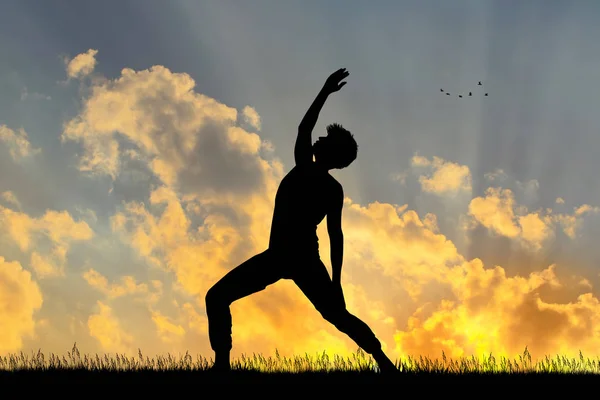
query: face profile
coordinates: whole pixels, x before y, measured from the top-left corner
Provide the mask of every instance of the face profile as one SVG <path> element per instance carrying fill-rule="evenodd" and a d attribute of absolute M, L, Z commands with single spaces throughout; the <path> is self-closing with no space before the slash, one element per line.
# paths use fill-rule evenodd
<path fill-rule="evenodd" d="M 327 135 L 319 137 L 313 146 L 313 152 L 316 162 L 326 165 L 328 169 L 342 169 L 348 167 L 357 157 L 358 145 L 352 133 L 345 129 L 342 125 L 335 123 L 327 126 Z"/>

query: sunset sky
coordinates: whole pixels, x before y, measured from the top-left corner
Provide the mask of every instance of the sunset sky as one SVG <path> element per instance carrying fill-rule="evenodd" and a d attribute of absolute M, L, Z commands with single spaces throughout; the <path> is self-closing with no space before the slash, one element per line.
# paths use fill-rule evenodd
<path fill-rule="evenodd" d="M 347 85 L 328 99 L 313 133 L 313 139 L 325 134 L 325 125 L 336 121 L 351 131 L 359 144 L 358 158 L 348 169 L 331 171 L 346 190 L 343 223 L 345 250 L 342 283 L 349 311 L 370 324 L 391 359 L 407 356 L 454 357 L 488 354 L 515 357 L 527 347 L 535 359 L 550 354 L 599 356 L 600 330 L 600 174 L 600 91 L 600 3 L 593 1 L 284 1 L 190 1 L 130 0 L 96 2 L 5 0 L 0 17 L 0 355 L 31 350 L 64 354 L 76 342 L 81 353 L 174 354 L 189 352 L 211 358 L 204 302 L 206 291 L 229 270 L 267 247 L 275 192 L 280 179 L 294 166 L 293 147 L 299 122 L 329 74 L 342 66 L 350 71 Z M 291 281 L 282 281 L 233 304 L 233 357 L 253 353 L 289 355 L 322 352 L 347 355 L 357 350 L 356 344 L 323 319 Z M 318 229 L 322 260 L 330 267 L 328 236 L 323 222 Z"/>

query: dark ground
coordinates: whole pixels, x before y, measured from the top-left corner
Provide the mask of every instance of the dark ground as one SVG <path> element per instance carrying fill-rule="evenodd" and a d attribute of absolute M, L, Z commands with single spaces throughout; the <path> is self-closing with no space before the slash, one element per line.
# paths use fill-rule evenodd
<path fill-rule="evenodd" d="M 207 371 L 176 371 L 156 372 L 152 371 L 132 372 L 117 372 L 78 370 L 30 371 L 0 371 L 0 384 L 3 386 L 11 383 L 23 385 L 32 384 L 87 384 L 94 385 L 115 383 L 120 384 L 146 385 L 155 384 L 192 384 L 197 385 L 218 384 L 315 384 L 343 384 L 347 385 L 360 384 L 393 385 L 400 387 L 416 384 L 424 388 L 439 388 L 440 383 L 444 387 L 450 384 L 483 384 L 491 388 L 505 385 L 534 386 L 541 389 L 556 384 L 580 385 L 585 384 L 600 384 L 600 375 L 584 374 L 444 374 L 424 373 L 400 373 L 396 376 L 390 377 L 368 372 L 298 373 L 265 373 L 246 371 L 235 371 L 225 375 Z"/>

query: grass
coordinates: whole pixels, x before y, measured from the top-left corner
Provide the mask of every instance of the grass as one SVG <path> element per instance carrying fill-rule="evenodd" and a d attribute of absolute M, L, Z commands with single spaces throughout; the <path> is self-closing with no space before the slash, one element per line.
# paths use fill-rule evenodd
<path fill-rule="evenodd" d="M 532 382 L 538 379 L 579 379 L 600 378 L 600 356 L 596 359 L 584 358 L 580 351 L 579 357 L 570 359 L 564 356 L 546 357 L 534 363 L 527 348 L 517 359 L 496 358 L 492 355 L 480 358 L 464 357 L 456 360 L 448 359 L 443 353 L 441 359 L 432 360 L 425 357 L 409 357 L 395 362 L 400 372 L 397 377 L 387 378 L 378 373 L 376 362 L 360 349 L 350 357 L 328 356 L 325 352 L 321 354 L 289 357 L 281 357 L 277 351 L 273 358 L 255 354 L 232 360 L 232 373 L 225 376 L 214 374 L 210 369 L 213 360 L 198 355 L 195 359 L 187 352 L 177 358 L 171 355 L 152 357 L 144 356 L 140 349 L 136 358 L 118 354 L 114 356 L 81 355 L 76 345 L 65 355 L 61 356 L 53 354 L 46 356 L 39 350 L 28 355 L 22 352 L 0 357 L 0 377 L 4 381 L 29 380 L 76 383 L 121 382 L 168 382 L 181 381 L 210 383 L 227 382 L 278 383 L 301 381 L 330 383 L 341 382 L 363 383 L 387 382 L 391 379 L 396 382 L 408 383 L 434 379 L 469 380 L 503 380 Z"/>

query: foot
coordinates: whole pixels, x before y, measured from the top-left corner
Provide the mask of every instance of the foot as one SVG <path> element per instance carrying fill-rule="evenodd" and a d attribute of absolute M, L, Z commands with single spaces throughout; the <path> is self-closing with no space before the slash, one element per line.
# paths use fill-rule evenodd
<path fill-rule="evenodd" d="M 400 371 L 398 369 L 392 361 L 388 359 L 382 362 L 378 362 L 378 366 L 381 374 L 384 375 L 388 375 L 399 374 Z"/>
<path fill-rule="evenodd" d="M 227 372 L 231 371 L 230 364 L 229 352 L 219 352 L 217 353 L 216 354 L 215 361 L 213 365 L 210 370 L 216 372 Z"/>
<path fill-rule="evenodd" d="M 395 364 L 382 352 L 378 354 L 374 354 L 375 361 L 376 361 L 379 369 L 381 373 L 387 375 L 392 374 L 399 373 L 399 371 Z"/>
<path fill-rule="evenodd" d="M 231 371 L 231 369 L 229 363 L 221 362 L 216 361 L 210 369 L 211 372 L 222 373 L 226 373 Z"/>

